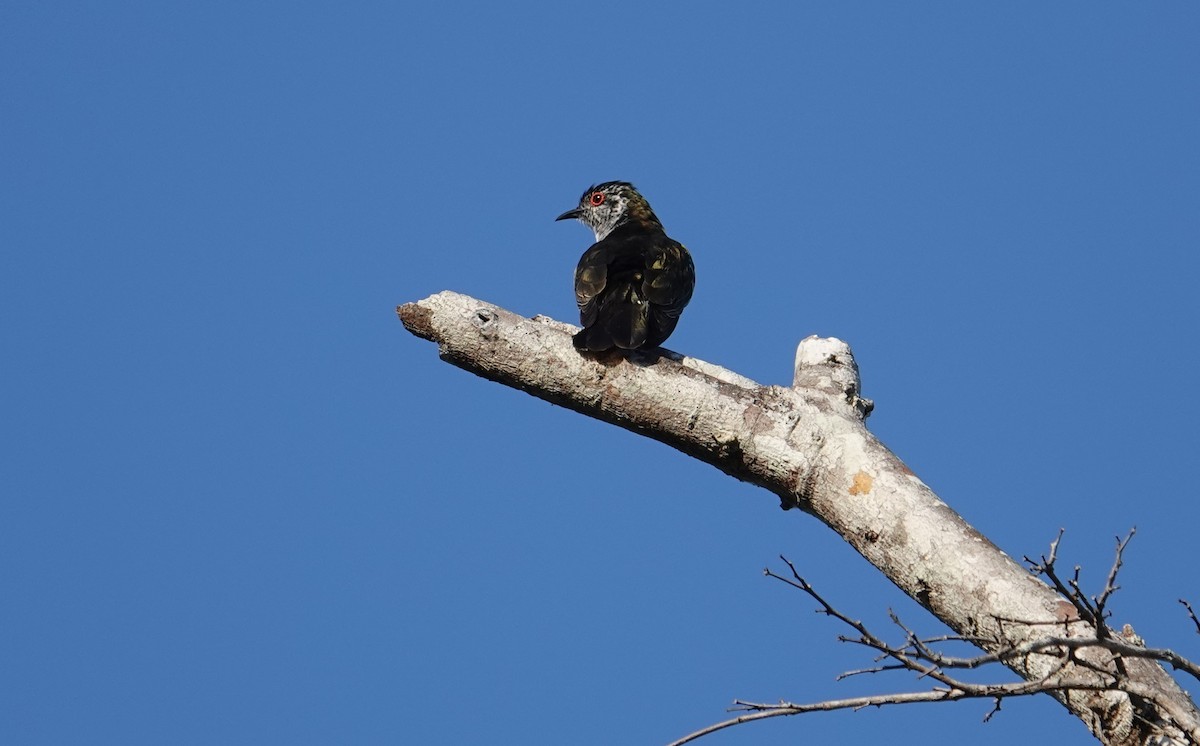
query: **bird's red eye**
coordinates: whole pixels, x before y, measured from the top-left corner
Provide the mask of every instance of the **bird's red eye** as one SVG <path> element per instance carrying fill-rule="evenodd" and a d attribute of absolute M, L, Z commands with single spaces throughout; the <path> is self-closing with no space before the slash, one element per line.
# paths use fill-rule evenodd
<path fill-rule="evenodd" d="M 600 206 L 605 200 L 605 194 L 602 192 L 593 192 L 589 197 L 589 203 L 593 206 Z"/>

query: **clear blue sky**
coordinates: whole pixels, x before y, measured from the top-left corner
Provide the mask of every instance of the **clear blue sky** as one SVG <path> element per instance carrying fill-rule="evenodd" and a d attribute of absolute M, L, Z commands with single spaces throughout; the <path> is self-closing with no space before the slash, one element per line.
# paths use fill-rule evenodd
<path fill-rule="evenodd" d="M 788 383 L 796 341 L 814 332 L 850 341 L 877 409 L 870 427 L 952 506 L 1014 557 L 1040 553 L 1065 526 L 1064 555 L 1098 591 L 1115 537 L 1136 524 L 1114 622 L 1130 622 L 1152 643 L 1200 657 L 1200 642 L 1175 600 L 1200 601 L 1196 458 L 1200 214 L 1200 4 L 819 4 L 616 3 L 7 3 L 0 11 L 0 286 L 3 464 L 0 470 L 0 740 L 11 744 L 664 743 L 721 718 L 733 698 L 805 701 L 918 687 L 902 676 L 833 680 L 867 662 L 808 601 L 759 575 L 782 552 L 838 605 L 884 630 L 888 607 L 930 634 L 941 628 L 820 523 L 677 452 L 451 368 L 397 322 L 394 306 L 451 288 L 520 312 L 576 320 L 569 276 L 591 236 L 581 225 L 552 222 L 592 181 L 633 180 L 697 261 L 698 290 L 668 346 L 768 383 Z M 702 744 L 927 743 L 928 739 L 1089 743 L 1085 729 L 1052 701 L 1014 701 L 985 725 L 986 702 L 808 716 L 740 727 Z"/>

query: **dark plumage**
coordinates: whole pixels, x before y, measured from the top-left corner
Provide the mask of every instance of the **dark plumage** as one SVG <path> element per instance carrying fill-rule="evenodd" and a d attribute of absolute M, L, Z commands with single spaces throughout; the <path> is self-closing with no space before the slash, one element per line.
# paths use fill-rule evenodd
<path fill-rule="evenodd" d="M 578 207 L 559 216 L 556 220 L 577 219 L 594 230 L 596 241 L 581 257 L 575 273 L 575 293 L 583 329 L 573 337 L 575 348 L 589 351 L 602 351 L 617 347 L 625 349 L 642 349 L 660 346 L 673 331 L 684 308 L 691 298 L 695 283 L 694 265 L 691 256 L 683 245 L 667 236 L 662 225 L 644 198 L 628 182 L 612 181 L 591 187 L 583 193 Z"/>

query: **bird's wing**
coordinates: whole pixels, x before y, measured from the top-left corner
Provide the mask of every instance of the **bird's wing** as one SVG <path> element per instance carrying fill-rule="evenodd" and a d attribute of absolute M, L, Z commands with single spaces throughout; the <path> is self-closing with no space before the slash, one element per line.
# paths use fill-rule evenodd
<path fill-rule="evenodd" d="M 581 322 L 586 328 L 594 323 L 600 304 L 597 300 L 607 284 L 609 250 L 599 242 L 590 247 L 581 257 L 575 273 L 575 292 L 577 304 L 580 310 Z"/>
<path fill-rule="evenodd" d="M 695 282 L 695 272 L 692 258 L 683 245 L 668 238 L 665 242 L 658 243 L 646 255 L 646 265 L 642 289 L 647 301 L 661 308 L 656 310 L 670 317 L 677 319 L 691 298 Z"/>

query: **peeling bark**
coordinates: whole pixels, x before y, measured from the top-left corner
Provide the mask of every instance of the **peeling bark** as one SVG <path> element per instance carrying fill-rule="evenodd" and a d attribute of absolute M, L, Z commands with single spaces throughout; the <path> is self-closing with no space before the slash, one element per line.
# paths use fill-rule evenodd
<path fill-rule="evenodd" d="M 763 386 L 728 370 L 664 350 L 584 356 L 573 349 L 570 336 L 577 328 L 542 316 L 528 319 L 482 301 L 447 291 L 396 309 L 405 326 L 416 335 L 438 343 L 441 358 L 478 375 L 657 440 L 775 494 L 785 509 L 797 507 L 823 521 L 905 592 L 959 634 L 979 638 L 988 652 L 1014 648 L 1049 634 L 1094 637 L 1096 631 L 1079 620 L 1064 626 L 1062 598 L 1006 555 L 941 500 L 864 427 L 872 403 L 860 397 L 858 371 L 848 345 L 838 340 L 809 337 L 797 349 L 794 387 Z M 1127 684 L 1121 691 L 1073 691 L 1055 695 L 1103 744 L 1144 744 L 1164 736 L 1178 743 L 1200 742 L 1200 718 L 1194 704 L 1165 671 L 1153 661 L 1125 659 Z M 1007 664 L 1024 679 L 1035 682 L 1049 675 L 1056 659 L 1039 653 Z M 1083 654 L 1091 665 L 1116 672 L 1111 653 L 1091 648 Z M 1101 675 L 1078 665 L 1065 673 L 1085 679 Z"/>

